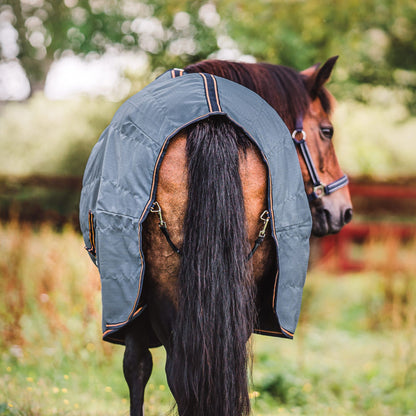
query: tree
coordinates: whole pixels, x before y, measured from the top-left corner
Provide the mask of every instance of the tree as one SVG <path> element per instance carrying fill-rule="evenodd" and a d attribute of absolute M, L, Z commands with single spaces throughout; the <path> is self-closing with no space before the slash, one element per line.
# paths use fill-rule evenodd
<path fill-rule="evenodd" d="M 238 43 L 243 52 L 254 55 L 260 60 L 288 65 L 300 69 L 306 68 L 316 62 L 323 62 L 331 55 L 340 55 L 341 78 L 348 83 L 348 87 L 344 87 L 344 92 L 352 85 L 360 85 L 364 83 L 411 89 L 416 98 L 416 4 L 414 0 L 265 0 L 256 2 L 245 0 L 223 0 L 218 4 L 219 12 L 226 23 L 228 32 Z"/>
<path fill-rule="evenodd" d="M 345 94 L 354 91 L 356 98 L 358 89 L 352 87 L 364 84 L 383 85 L 408 91 L 409 105 L 416 106 L 416 2 L 412 0 L 249 0 L 178 0 L 174 2 L 163 0 L 5 0 L 0 8 L 0 62 L 18 60 L 23 67 L 34 89 L 42 89 L 50 64 L 68 51 L 84 57 L 91 53 L 103 54 L 112 47 L 119 51 L 135 51 L 147 54 L 151 69 L 181 66 L 206 58 L 218 49 L 218 34 L 228 34 L 243 52 L 254 56 L 257 60 L 282 64 L 302 69 L 335 55 L 340 55 L 339 68 L 335 75 Z M 16 34 L 18 48 L 14 48 L 14 54 L 6 50 L 1 38 L 5 26 Z M 221 16 L 220 20 L 215 7 Z"/>
<path fill-rule="evenodd" d="M 110 48 L 115 48 L 119 51 L 143 51 L 148 54 L 152 68 L 176 66 L 204 58 L 217 49 L 216 36 L 213 26 L 199 17 L 199 11 L 203 4 L 186 0 L 179 0 L 173 4 L 167 1 L 153 0 L 142 2 L 131 0 L 6 0 L 0 10 L 0 20 L 9 30 L 14 30 L 17 35 L 17 46 L 15 54 L 11 56 L 2 45 L 0 61 L 19 60 L 30 82 L 32 91 L 43 88 L 47 73 L 53 61 L 69 51 L 77 55 L 85 56 L 92 52 L 103 54 Z"/>

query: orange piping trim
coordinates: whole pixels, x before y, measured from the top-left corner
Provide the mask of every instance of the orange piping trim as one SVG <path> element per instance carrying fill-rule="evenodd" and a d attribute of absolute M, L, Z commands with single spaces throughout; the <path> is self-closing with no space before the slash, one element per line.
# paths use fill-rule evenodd
<path fill-rule="evenodd" d="M 93 214 L 91 214 L 91 224 L 92 240 L 92 244 L 95 254 L 96 252 L 96 238 L 95 234 L 94 221 Z"/>
<path fill-rule="evenodd" d="M 202 73 L 199 74 L 204 78 L 205 93 L 209 108 L 210 112 L 214 111 L 212 109 L 212 107 L 211 102 L 209 96 L 208 89 L 207 80 L 206 76 Z"/>
<path fill-rule="evenodd" d="M 122 344 L 125 344 L 125 340 L 124 340 L 117 338 L 113 337 L 109 337 L 108 340 L 115 341 Z M 105 335 L 103 333 L 103 339 Z"/>
<path fill-rule="evenodd" d="M 114 324 L 106 324 L 106 327 L 109 328 L 116 327 L 125 324 L 129 321 L 131 314 L 130 312 L 129 318 L 125 321 L 120 323 Z M 138 310 L 134 312 L 133 316 L 138 314 L 139 313 L 143 310 L 144 306 L 143 306 L 138 309 Z"/>
<path fill-rule="evenodd" d="M 218 88 L 216 79 L 212 74 L 211 76 L 214 82 L 215 90 L 215 94 L 218 107 L 220 112 L 222 112 L 222 109 L 220 104 L 218 92 Z"/>
<path fill-rule="evenodd" d="M 144 308 L 144 306 L 140 307 L 133 315 L 134 316 L 138 315 Z"/>
<path fill-rule="evenodd" d="M 281 334 L 283 333 L 281 332 L 275 331 L 265 330 L 259 329 L 255 329 L 256 332 L 263 333 Z"/>
<path fill-rule="evenodd" d="M 294 334 L 288 331 L 281 327 L 282 331 L 287 334 L 291 336 L 292 338 Z"/>
<path fill-rule="evenodd" d="M 94 226 L 93 219 L 93 214 L 90 210 L 88 215 L 89 231 L 89 239 L 91 247 L 92 248 L 87 249 L 90 253 L 96 256 L 95 236 Z"/>

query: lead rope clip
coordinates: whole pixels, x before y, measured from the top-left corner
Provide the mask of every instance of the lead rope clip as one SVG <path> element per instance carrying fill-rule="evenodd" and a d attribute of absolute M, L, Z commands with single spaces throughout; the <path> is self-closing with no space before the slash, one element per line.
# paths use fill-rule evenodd
<path fill-rule="evenodd" d="M 164 235 L 168 243 L 173 250 L 175 252 L 180 255 L 181 255 L 181 250 L 175 245 L 171 239 L 168 231 L 166 222 L 163 220 L 162 211 L 161 207 L 160 206 L 157 201 L 155 201 L 152 206 L 150 210 L 151 213 L 154 213 L 158 214 L 159 218 L 159 227 L 162 232 Z"/>
<path fill-rule="evenodd" d="M 260 230 L 259 235 L 260 238 L 264 238 L 265 236 L 267 227 L 270 220 L 270 218 L 269 211 L 265 210 L 260 216 L 260 219 L 263 221 L 264 225 L 262 229 Z"/>
<path fill-rule="evenodd" d="M 167 227 L 166 223 L 163 219 L 162 212 L 161 208 L 157 201 L 155 201 L 152 206 L 150 210 L 151 213 L 155 213 L 158 214 L 159 218 L 159 225 L 161 228 L 165 228 Z"/>
<path fill-rule="evenodd" d="M 263 227 L 259 232 L 259 234 L 256 240 L 253 248 L 249 254 L 247 258 L 247 261 L 251 259 L 258 248 L 264 240 L 266 234 L 266 230 L 270 219 L 269 211 L 265 210 L 260 216 L 260 218 L 263 222 Z"/>

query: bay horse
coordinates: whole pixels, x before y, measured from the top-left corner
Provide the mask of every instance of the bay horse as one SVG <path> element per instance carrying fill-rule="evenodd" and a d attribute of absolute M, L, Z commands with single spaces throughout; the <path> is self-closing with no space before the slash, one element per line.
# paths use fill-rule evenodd
<path fill-rule="evenodd" d="M 166 375 L 180 416 L 240 416 L 250 414 L 247 371 L 249 356 L 246 345 L 261 316 L 259 310 L 265 302 L 269 305 L 278 268 L 275 243 L 271 235 L 267 234 L 251 259 L 247 262 L 247 254 L 256 242 L 259 226 L 259 218 L 267 209 L 267 170 L 259 151 L 240 128 L 223 117 L 210 117 L 188 127 L 172 138 L 160 166 L 156 194 L 156 203 L 143 225 L 143 250 L 146 261 L 143 295 L 148 308 L 124 328 L 125 351 L 123 369 L 130 393 L 130 415 L 135 416 L 143 415 L 144 390 L 152 370 L 151 348 L 163 345 L 167 352 Z M 299 160 L 313 219 L 312 233 L 319 236 L 337 232 L 352 219 L 352 208 L 346 180 L 337 162 L 332 141 L 333 129 L 330 117 L 334 100 L 324 86 L 331 74 L 336 58 L 331 58 L 321 68 L 319 64 L 299 73 L 290 68 L 268 64 L 249 64 L 218 61 L 204 61 L 185 68 L 185 73 L 202 72 L 216 75 L 241 84 L 257 93 L 277 111 L 290 131 L 298 148 Z M 170 234 L 160 232 L 161 224 L 168 224 Z"/>
<path fill-rule="evenodd" d="M 310 204 L 313 220 L 312 234 L 319 237 L 339 232 L 342 227 L 351 221 L 353 212 L 348 187 L 338 188 L 336 193 L 330 193 L 323 198 L 323 189 L 322 184 L 331 184 L 341 179 L 340 184 L 345 184 L 346 178 L 343 174 L 338 162 L 332 140 L 334 133 L 333 125 L 330 119 L 335 102 L 334 98 L 324 86 L 329 79 L 338 57 L 338 55 L 327 60 L 321 68 L 319 63 L 299 73 L 288 67 L 264 63 L 254 64 L 227 62 L 216 60 L 203 61 L 186 67 L 185 71 L 189 73 L 198 72 L 206 72 L 226 78 L 241 84 L 257 93 L 277 111 L 284 121 L 290 132 L 303 130 L 311 153 L 311 159 L 304 155 L 302 147 L 298 146 L 299 159 L 307 194 L 311 195 Z M 319 197 L 315 197 L 315 192 L 319 192 Z"/>

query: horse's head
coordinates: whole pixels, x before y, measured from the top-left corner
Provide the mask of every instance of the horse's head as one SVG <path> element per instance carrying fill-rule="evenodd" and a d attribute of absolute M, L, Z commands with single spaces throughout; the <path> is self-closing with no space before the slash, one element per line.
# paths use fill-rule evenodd
<path fill-rule="evenodd" d="M 335 153 L 332 141 L 333 127 L 330 120 L 331 110 L 335 100 L 324 87 L 331 73 L 337 57 L 332 57 L 321 67 L 316 65 L 300 73 L 291 68 L 266 63 L 252 64 L 213 60 L 204 61 L 184 68 L 186 72 L 205 72 L 217 75 L 239 83 L 253 90 L 269 103 L 280 115 L 288 128 L 295 128 L 294 138 L 298 143 L 298 148 L 301 167 L 307 193 L 313 195 L 309 197 L 313 220 L 312 234 L 319 236 L 337 232 L 352 219 L 352 208 L 349 192 L 346 186 L 347 179 L 340 169 Z M 297 118 L 296 127 L 294 122 Z"/>
<path fill-rule="evenodd" d="M 306 112 L 298 120 L 293 137 L 298 143 L 298 149 L 302 173 L 304 179 L 306 191 L 309 197 L 313 221 L 312 233 L 317 236 L 321 236 L 338 232 L 346 224 L 352 220 L 352 207 L 350 195 L 347 185 L 347 179 L 340 167 L 335 152 L 333 142 L 334 129 L 330 117 L 335 100 L 332 96 L 324 87 L 330 76 L 336 61 L 338 57 L 332 57 L 321 68 L 319 64 L 301 72 L 302 77 L 310 98 L 310 103 Z"/>

